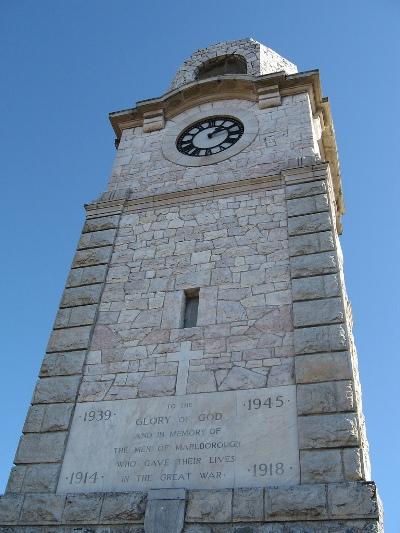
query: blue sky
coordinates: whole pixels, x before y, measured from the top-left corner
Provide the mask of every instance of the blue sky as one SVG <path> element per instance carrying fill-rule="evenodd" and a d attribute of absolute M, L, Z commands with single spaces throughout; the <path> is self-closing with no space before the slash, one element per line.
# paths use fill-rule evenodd
<path fill-rule="evenodd" d="M 385 506 L 386 533 L 400 533 L 398 494 L 400 422 L 397 411 L 399 364 L 398 287 L 399 242 L 398 231 L 399 173 L 399 35 L 400 8 L 397 0 L 279 1 L 186 2 L 107 0 L 0 0 L 0 53 L 2 80 L 0 88 L 2 204 L 1 316 L 2 342 L 1 373 L 2 437 L 0 441 L 0 493 L 5 485 L 41 361 L 83 221 L 83 205 L 104 191 L 114 155 L 113 133 L 107 117 L 108 112 L 133 106 L 136 101 L 164 94 L 179 64 L 195 50 L 219 41 L 249 37 L 257 39 L 296 63 L 301 70 L 320 68 L 324 92 L 330 98 L 340 156 L 346 206 L 342 244 L 344 249 L 346 278 L 353 309 L 373 473 Z"/>

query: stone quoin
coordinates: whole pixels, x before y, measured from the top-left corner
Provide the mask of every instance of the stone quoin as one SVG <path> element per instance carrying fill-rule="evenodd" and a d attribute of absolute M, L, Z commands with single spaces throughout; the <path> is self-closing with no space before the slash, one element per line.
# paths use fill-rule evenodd
<path fill-rule="evenodd" d="M 0 533 L 68 533 L 88 531 L 99 533 L 258 533 L 383 532 L 382 509 L 370 469 L 350 305 L 345 288 L 340 240 L 344 207 L 339 163 L 329 102 L 322 94 L 318 70 L 299 72 L 294 64 L 252 38 L 220 43 L 194 52 L 178 70 L 168 91 L 162 96 L 137 103 L 134 108 L 110 113 L 117 151 L 107 190 L 87 205 L 85 221 L 43 361 L 5 494 L 0 498 Z"/>

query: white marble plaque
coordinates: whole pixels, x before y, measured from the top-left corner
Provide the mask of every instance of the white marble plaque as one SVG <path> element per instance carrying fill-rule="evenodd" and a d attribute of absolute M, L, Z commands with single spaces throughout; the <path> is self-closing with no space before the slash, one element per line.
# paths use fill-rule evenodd
<path fill-rule="evenodd" d="M 133 491 L 160 488 L 178 488 L 201 489 L 263 486 L 299 483 L 299 468 L 295 385 L 269 388 L 137 399 L 84 403 L 77 404 L 70 433 L 57 492 Z"/>

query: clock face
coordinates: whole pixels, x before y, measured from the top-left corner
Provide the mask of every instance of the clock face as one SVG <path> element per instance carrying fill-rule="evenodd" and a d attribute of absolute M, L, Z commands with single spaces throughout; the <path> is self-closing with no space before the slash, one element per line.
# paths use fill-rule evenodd
<path fill-rule="evenodd" d="M 176 142 L 176 147 L 183 155 L 197 157 L 210 156 L 226 150 L 235 144 L 242 136 L 244 132 L 244 126 L 238 119 L 224 116 L 213 116 L 198 121 L 187 128 L 180 134 Z"/>

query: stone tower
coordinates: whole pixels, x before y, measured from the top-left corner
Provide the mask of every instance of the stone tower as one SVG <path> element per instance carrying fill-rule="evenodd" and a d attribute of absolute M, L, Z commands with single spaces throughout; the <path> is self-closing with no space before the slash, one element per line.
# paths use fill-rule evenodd
<path fill-rule="evenodd" d="M 0 501 L 1 532 L 57 532 L 201 533 L 382 532 L 379 501 L 370 474 L 349 300 L 346 294 L 339 238 L 343 208 L 340 173 L 329 103 L 322 95 L 318 71 L 298 72 L 296 66 L 251 38 L 218 44 L 195 52 L 178 71 L 167 94 L 137 103 L 135 108 L 110 114 L 118 149 L 107 191 L 86 207 L 87 216 L 44 359 L 5 495 Z"/>

